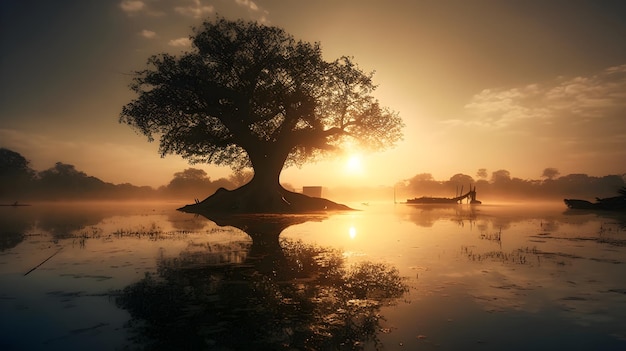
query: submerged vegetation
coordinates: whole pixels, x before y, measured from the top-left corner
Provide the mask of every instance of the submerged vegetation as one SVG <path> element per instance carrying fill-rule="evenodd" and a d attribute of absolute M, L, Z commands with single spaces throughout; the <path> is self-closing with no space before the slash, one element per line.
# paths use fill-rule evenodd
<path fill-rule="evenodd" d="M 497 243 L 500 246 L 498 250 L 479 251 L 476 247 L 464 246 L 461 247 L 461 254 L 466 257 L 469 261 L 479 262 L 486 261 L 493 261 L 511 264 L 517 264 L 531 266 L 540 266 L 547 262 L 551 262 L 557 265 L 566 265 L 570 260 L 585 259 L 585 257 L 575 254 L 557 251 L 541 249 L 536 246 L 528 246 L 522 247 L 506 252 L 502 250 L 502 230 L 501 226 L 499 231 L 490 233 L 484 232 L 480 234 L 480 239 Z M 601 226 L 596 234 L 592 234 L 585 236 L 571 236 L 563 237 L 555 236 L 550 232 L 545 231 L 534 235 L 529 236 L 529 241 L 539 245 L 544 244 L 549 241 L 557 241 L 579 242 L 583 241 L 594 242 L 601 245 L 606 245 L 616 247 L 622 247 L 626 246 L 626 240 L 624 236 L 626 233 L 626 227 L 623 216 L 616 219 L 612 219 Z M 589 257 L 586 258 L 594 261 L 618 264 L 626 263 L 622 260 L 609 259 L 601 257 Z"/>

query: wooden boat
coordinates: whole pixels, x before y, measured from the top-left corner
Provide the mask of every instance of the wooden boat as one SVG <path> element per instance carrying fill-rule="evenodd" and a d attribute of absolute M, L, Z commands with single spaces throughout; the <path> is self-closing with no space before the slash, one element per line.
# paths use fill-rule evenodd
<path fill-rule="evenodd" d="M 626 187 L 622 187 L 618 192 L 622 195 L 613 197 L 605 198 L 596 198 L 596 202 L 591 202 L 586 200 L 574 199 L 564 199 L 566 206 L 571 209 L 596 210 L 602 210 L 615 211 L 626 210 Z"/>
<path fill-rule="evenodd" d="M 482 202 L 476 199 L 476 187 L 472 188 L 470 185 L 470 191 L 462 195 L 453 198 L 431 197 L 422 197 L 410 199 L 407 199 L 407 204 L 460 204 L 465 199 L 470 198 L 470 204 L 481 204 Z"/>

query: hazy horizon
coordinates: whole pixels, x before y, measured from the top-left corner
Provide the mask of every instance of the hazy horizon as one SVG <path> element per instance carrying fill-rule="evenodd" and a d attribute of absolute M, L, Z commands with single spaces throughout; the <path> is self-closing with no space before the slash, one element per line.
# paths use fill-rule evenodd
<path fill-rule="evenodd" d="M 542 180 L 537 179 L 525 180 L 516 177 L 505 170 L 494 171 L 490 177 L 485 170 L 475 177 L 458 173 L 444 180 L 437 180 L 429 173 L 416 174 L 409 178 L 382 185 L 370 184 L 349 184 L 345 185 L 305 184 L 281 182 L 285 189 L 303 193 L 306 186 L 321 186 L 321 197 L 338 202 L 350 202 L 365 203 L 381 201 L 402 203 L 412 198 L 425 196 L 444 197 L 454 197 L 466 192 L 472 187 L 477 190 L 477 199 L 490 204 L 531 201 L 535 204 L 542 201 L 560 201 L 564 198 L 592 199 L 616 196 L 619 189 L 626 186 L 626 175 L 606 175 L 602 177 L 595 177 L 584 174 L 574 174 L 562 175 L 555 169 L 546 169 Z M 82 171 L 79 166 L 57 162 L 55 166 L 44 170 L 27 169 L 11 178 L 11 172 L 3 175 L 3 190 L 0 194 L 0 200 L 10 203 L 14 202 L 79 201 L 178 201 L 182 203 L 190 203 L 204 199 L 215 193 L 219 188 L 234 189 L 246 183 L 251 175 L 230 176 L 226 178 L 215 178 L 200 169 L 190 168 L 174 173 L 168 182 L 158 187 L 125 182 L 116 184 L 104 179 L 100 179 Z M 11 150 L 2 149 L 6 154 L 11 155 Z"/>
<path fill-rule="evenodd" d="M 315 183 L 306 184 L 302 183 L 292 183 L 285 181 L 281 174 L 281 183 L 293 186 L 300 189 L 304 186 L 320 186 L 329 188 L 374 187 L 384 187 L 388 186 L 392 187 L 399 183 L 408 181 L 413 178 L 418 177 L 431 176 L 431 180 L 435 182 L 445 182 L 451 180 L 453 176 L 466 175 L 473 178 L 474 182 L 472 184 L 478 181 L 488 181 L 494 177 L 494 173 L 509 171 L 505 169 L 500 168 L 491 172 L 485 169 L 485 176 L 478 176 L 478 168 L 474 174 L 467 174 L 459 172 L 455 172 L 442 179 L 438 179 L 431 173 L 427 171 L 416 174 L 409 175 L 407 178 L 390 180 L 384 184 L 376 184 L 372 183 L 368 184 L 359 183 L 353 184 L 342 184 L 331 186 Z M 128 181 L 114 182 L 107 179 L 100 178 L 83 170 L 80 165 L 66 163 L 62 160 L 58 160 L 48 167 L 39 169 L 33 167 L 32 162 L 27 155 L 21 155 L 29 162 L 29 166 L 33 171 L 37 173 L 54 168 L 55 164 L 61 164 L 74 167 L 77 172 L 81 172 L 90 177 L 95 177 L 104 182 L 117 185 L 128 184 L 141 187 L 148 186 L 157 189 L 160 187 L 167 186 L 176 175 L 186 170 L 192 169 L 197 170 L 203 170 L 199 165 L 187 164 L 185 168 L 176 171 L 162 184 L 155 185 L 143 184 L 136 184 Z M 626 173 L 596 175 L 584 173 L 575 173 L 563 174 L 557 169 L 550 169 L 556 173 L 552 175 L 551 179 L 557 179 L 565 176 L 582 175 L 594 177 L 619 176 L 626 180 Z M 344 172 L 349 173 L 362 173 L 361 164 L 354 164 L 348 161 L 344 168 Z M 539 181 L 548 179 L 547 175 L 543 175 L 532 178 L 521 178 L 516 175 L 509 172 L 509 175 L 511 179 L 519 179 L 525 181 Z M 213 174 L 208 173 L 205 175 L 213 181 L 220 179 L 227 179 L 235 174 L 231 171 L 218 177 Z M 253 173 L 253 169 L 247 169 L 248 172 Z M 538 171 L 537 174 L 542 174 Z"/>

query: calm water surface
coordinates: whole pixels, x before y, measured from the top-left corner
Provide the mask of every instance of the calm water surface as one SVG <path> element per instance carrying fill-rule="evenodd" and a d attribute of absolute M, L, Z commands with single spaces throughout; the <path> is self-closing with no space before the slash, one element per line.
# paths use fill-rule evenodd
<path fill-rule="evenodd" d="M 18 208 L 0 207 L 0 350 L 137 349 L 248 349 L 251 344 L 258 349 L 513 350 L 625 350 L 626 342 L 626 219 L 622 216 L 583 212 L 567 212 L 561 203 L 532 206 L 519 204 L 439 207 L 380 203 L 350 204 L 361 211 L 313 216 L 250 216 L 210 219 L 174 211 L 182 204 L 170 203 L 40 205 Z"/>

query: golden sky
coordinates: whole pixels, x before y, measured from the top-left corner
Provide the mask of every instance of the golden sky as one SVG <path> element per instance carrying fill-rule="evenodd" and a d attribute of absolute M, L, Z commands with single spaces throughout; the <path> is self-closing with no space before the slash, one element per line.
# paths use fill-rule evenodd
<path fill-rule="evenodd" d="M 75 165 L 77 169 L 109 182 L 157 186 L 168 183 L 174 173 L 191 166 L 177 156 L 159 157 L 157 147 L 117 120 L 122 107 L 134 97 L 128 86 L 131 72 L 145 68 L 148 56 L 163 52 L 178 53 L 190 49 L 188 38 L 192 27 L 216 13 L 227 18 L 253 20 L 281 27 L 298 39 L 319 42 L 328 61 L 348 54 L 366 71 L 375 71 L 376 96 L 382 104 L 398 112 L 406 123 L 405 138 L 396 148 L 378 154 L 361 154 L 360 165 L 345 154 L 341 159 L 283 171 L 282 180 L 297 187 L 304 185 L 344 186 L 357 185 L 389 185 L 419 173 L 431 173 L 437 180 L 446 180 L 458 172 L 475 177 L 478 168 L 486 168 L 489 173 L 502 169 L 521 179 L 539 179 L 544 168 L 555 167 L 563 174 L 582 173 L 597 176 L 626 173 L 626 4 L 622 1 L 519 1 L 513 0 L 403 1 L 208 0 L 40 1 L 3 0 L 0 5 L 0 146 L 19 152 L 31 161 L 33 169 L 44 170 L 58 161 Z M 193 165 L 206 170 L 213 179 L 229 175 L 230 169 Z"/>

